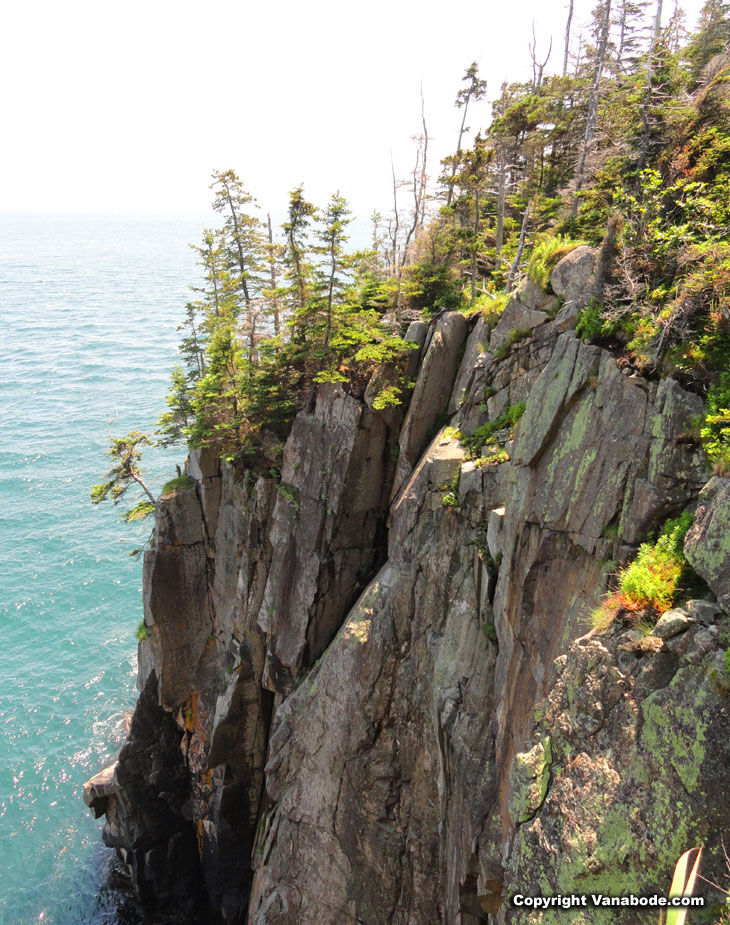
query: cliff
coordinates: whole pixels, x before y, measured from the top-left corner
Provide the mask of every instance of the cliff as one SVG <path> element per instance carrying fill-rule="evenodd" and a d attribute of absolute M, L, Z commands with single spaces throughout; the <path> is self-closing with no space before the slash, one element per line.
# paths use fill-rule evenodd
<path fill-rule="evenodd" d="M 703 875 L 721 884 L 726 871 L 720 836 L 728 811 L 730 750 L 724 628 L 728 606 L 730 480 L 709 478 L 695 443 L 685 438 L 703 403 L 671 378 L 650 381 L 574 335 L 578 311 L 590 294 L 597 254 L 584 246 L 565 256 L 552 273 L 550 295 L 527 280 L 493 324 L 452 313 L 412 325 L 414 388 L 406 409 L 375 410 L 372 386 L 360 398 L 328 384 L 297 417 L 283 451 L 280 476 L 243 473 L 205 453 L 191 452 L 187 468 L 191 483 L 158 501 L 154 540 L 144 564 L 145 637 L 139 647 L 139 702 L 119 761 L 86 784 L 85 798 L 97 815 L 105 814 L 104 841 L 123 857 L 142 902 L 160 912 L 254 925 L 296 923 L 654 922 L 656 911 L 586 909 L 538 913 L 509 905 L 513 894 L 666 892 L 679 853 L 703 842 Z M 608 578 L 668 516 L 697 508 L 687 543 L 687 556 L 714 593 L 687 603 L 646 636 L 616 620 L 603 634 L 589 628 L 588 616 L 606 590 Z M 705 884 L 699 891 L 716 902 L 720 894 Z"/>

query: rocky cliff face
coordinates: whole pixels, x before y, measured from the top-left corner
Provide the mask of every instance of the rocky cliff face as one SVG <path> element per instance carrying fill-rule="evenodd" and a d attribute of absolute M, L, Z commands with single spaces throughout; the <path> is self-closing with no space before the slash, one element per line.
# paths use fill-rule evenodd
<path fill-rule="evenodd" d="M 253 925 L 284 923 L 446 923 L 566 921 L 564 912 L 539 914 L 509 905 L 512 894 L 666 892 L 678 854 L 699 842 L 706 844 L 705 876 L 723 883 L 722 833 L 730 790 L 727 687 L 722 622 L 728 598 L 728 484 L 716 479 L 704 490 L 687 546 L 691 560 L 721 601 L 694 601 L 672 618 L 670 631 L 645 637 L 619 626 L 598 637 L 586 619 L 605 589 L 607 578 L 665 518 L 694 503 L 707 478 L 700 455 L 684 437 L 703 404 L 672 380 L 648 381 L 573 335 L 578 308 L 589 292 L 596 255 L 581 247 L 557 265 L 550 296 L 527 281 L 494 326 L 453 313 L 411 328 L 417 383 L 406 411 L 375 411 L 368 391 L 362 400 L 328 385 L 297 418 L 284 450 L 280 481 L 237 472 L 202 453 L 190 454 L 191 484 L 158 501 L 154 544 L 145 561 L 145 621 L 150 636 L 139 644 L 139 704 L 119 762 L 86 784 L 86 801 L 105 818 L 104 839 L 125 859 L 140 897 L 151 907 Z M 479 449 L 486 422 L 517 419 L 515 433 L 507 425 Z M 582 908 L 567 921 L 605 922 L 607 912 Z M 610 922 L 654 921 L 632 909 L 624 918 L 613 908 Z"/>

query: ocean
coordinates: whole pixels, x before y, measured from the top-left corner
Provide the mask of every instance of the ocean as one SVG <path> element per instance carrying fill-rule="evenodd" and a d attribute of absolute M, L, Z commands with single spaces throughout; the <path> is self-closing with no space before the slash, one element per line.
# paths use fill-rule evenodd
<path fill-rule="evenodd" d="M 112 853 L 101 845 L 102 820 L 93 820 L 82 800 L 83 781 L 111 761 L 123 741 L 126 722 L 136 697 L 136 630 L 141 620 L 141 560 L 128 554 L 147 540 L 151 522 L 126 526 L 112 504 L 90 505 L 89 488 L 107 471 L 107 439 L 134 429 L 151 432 L 162 409 L 171 367 L 177 361 L 178 325 L 199 272 L 189 243 L 198 242 L 206 216 L 80 216 L 0 215 L 0 341 L 4 360 L 0 384 L 0 790 L 0 923 L 11 925 L 39 922 L 72 925 L 136 921 L 135 913 L 119 914 L 117 894 L 105 885 Z M 185 449 L 146 449 L 142 467 L 158 490 L 184 460 Z"/>

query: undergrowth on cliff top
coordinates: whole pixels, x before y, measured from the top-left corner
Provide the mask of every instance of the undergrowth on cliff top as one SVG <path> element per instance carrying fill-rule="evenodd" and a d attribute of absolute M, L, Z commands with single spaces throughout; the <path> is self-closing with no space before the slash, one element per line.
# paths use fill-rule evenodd
<path fill-rule="evenodd" d="M 587 242 L 579 240 L 575 241 L 566 235 L 557 234 L 544 237 L 536 242 L 531 254 L 527 270 L 527 276 L 542 289 L 550 292 L 550 274 L 559 261 L 577 247 Z"/>
<path fill-rule="evenodd" d="M 647 11 L 629 17 L 600 3 L 581 42 L 582 54 L 558 75 L 535 65 L 531 80 L 504 83 L 492 106 L 491 123 L 469 137 L 465 116 L 488 91 L 475 63 L 467 68 L 455 100 L 462 126 L 455 152 L 445 159 L 435 186 L 427 175 L 428 130 L 415 139 L 415 165 L 407 176 L 394 178 L 390 213 L 373 213 L 371 246 L 355 251 L 348 245 L 349 207 L 338 191 L 321 207 L 309 201 L 301 185 L 290 192 L 287 219 L 276 230 L 234 170 L 214 171 L 211 186 L 219 227 L 206 229 L 195 248 L 201 271 L 181 325 L 181 363 L 173 372 L 167 410 L 159 421 L 160 440 L 207 448 L 250 467 L 277 465 L 270 448 L 282 445 L 295 416 L 325 383 L 336 383 L 359 398 L 378 371 L 377 410 L 404 402 L 412 383 L 404 378 L 413 346 L 403 339 L 409 320 L 448 310 L 480 312 L 493 324 L 524 274 L 546 289 L 555 263 L 580 241 L 601 247 L 599 269 L 579 325 L 580 334 L 622 354 L 624 362 L 649 375 L 672 374 L 712 402 L 717 377 L 730 363 L 730 2 L 706 0 L 694 34 L 687 34 L 677 13 L 659 32 L 649 27 Z M 715 400 L 702 434 L 708 456 L 721 471 L 730 471 L 728 399 Z"/>
<path fill-rule="evenodd" d="M 480 311 L 495 321 L 509 292 L 526 273 L 546 290 L 553 266 L 578 243 L 605 244 L 593 302 L 581 320 L 580 333 L 621 351 L 643 372 L 673 373 L 704 394 L 730 357 L 730 52 L 730 5 L 724 0 L 707 0 L 695 34 L 686 35 L 677 16 L 660 32 L 645 28 L 640 16 L 605 18 L 606 4 L 595 9 L 581 60 L 559 77 L 536 68 L 531 81 L 505 84 L 493 105 L 492 123 L 466 143 L 465 112 L 487 93 L 475 63 L 467 69 L 455 102 L 464 117 L 456 151 L 445 159 L 436 190 L 429 189 L 427 130 L 416 141 L 416 166 L 402 182 L 395 179 L 393 212 L 373 215 L 371 247 L 354 252 L 346 247 L 350 211 L 338 192 L 321 208 L 308 201 L 301 186 L 290 192 L 288 217 L 277 236 L 238 176 L 231 170 L 213 173 L 213 207 L 223 226 L 205 231 L 196 249 L 204 278 L 188 305 L 181 348 L 184 363 L 174 371 L 168 410 L 159 422 L 163 441 L 182 440 L 229 455 L 254 457 L 261 448 L 264 428 L 284 437 L 294 415 L 322 382 L 336 382 L 360 397 L 376 369 L 391 365 L 394 371 L 376 400 L 380 408 L 401 402 L 409 389 L 402 377 L 410 348 L 402 338 L 408 318 L 453 309 Z M 708 455 L 725 460 L 727 402 L 714 409 L 706 444 Z"/>

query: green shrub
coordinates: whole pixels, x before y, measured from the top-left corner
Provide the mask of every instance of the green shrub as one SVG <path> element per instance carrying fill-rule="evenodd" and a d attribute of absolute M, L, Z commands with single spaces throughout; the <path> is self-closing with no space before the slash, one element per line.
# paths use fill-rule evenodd
<path fill-rule="evenodd" d="M 161 496 L 164 496 L 173 493 L 179 489 L 183 489 L 192 485 L 193 481 L 186 473 L 167 482 L 162 489 Z"/>
<path fill-rule="evenodd" d="M 141 622 L 138 627 L 136 633 L 136 637 L 140 642 L 149 638 L 149 631 L 147 627 L 144 622 Z"/>
<path fill-rule="evenodd" d="M 703 448 L 709 462 L 714 468 L 716 474 L 724 476 L 730 475 L 730 372 L 726 370 L 721 375 L 718 381 L 708 390 L 708 411 L 700 430 L 700 436 Z"/>
<path fill-rule="evenodd" d="M 298 488 L 282 482 L 278 484 L 277 489 L 279 493 L 285 500 L 294 505 L 295 509 L 300 511 L 300 492 Z"/>
<path fill-rule="evenodd" d="M 585 242 L 573 240 L 569 236 L 555 235 L 544 239 L 536 244 L 532 252 L 528 266 L 528 277 L 543 290 L 548 290 L 550 274 L 559 261 L 569 253 Z"/>
<path fill-rule="evenodd" d="M 587 306 L 580 311 L 576 327 L 576 333 L 578 337 L 585 338 L 592 340 L 601 337 L 609 337 L 617 333 L 617 325 L 615 321 L 604 316 L 604 306 L 592 296 Z M 634 334 L 633 328 L 629 333 Z"/>
<path fill-rule="evenodd" d="M 498 639 L 495 626 L 493 622 L 489 621 L 482 624 L 481 629 L 486 639 L 495 644 L 497 643 Z"/>
<path fill-rule="evenodd" d="M 679 589 L 683 573 L 688 568 L 683 549 L 685 536 L 692 522 L 692 514 L 687 513 L 667 521 L 655 543 L 645 543 L 640 546 L 637 556 L 619 575 L 619 592 L 628 604 L 635 609 L 650 607 L 660 613 L 670 608 Z"/>
<path fill-rule="evenodd" d="M 459 487 L 460 474 L 458 472 L 454 477 L 451 482 L 438 486 L 436 490 L 444 493 L 441 502 L 442 506 L 447 507 L 456 507 L 460 506 Z"/>
<path fill-rule="evenodd" d="M 496 348 L 493 352 L 496 359 L 501 361 L 507 357 L 511 352 L 513 346 L 518 342 L 523 339 L 530 337 L 532 332 L 531 329 L 523 329 L 516 327 L 509 332 L 507 340 L 501 347 Z"/>
<path fill-rule="evenodd" d="M 471 455 L 477 455 L 481 448 L 489 443 L 491 438 L 500 430 L 507 428 L 513 429 L 524 413 L 526 405 L 525 401 L 521 401 L 507 408 L 494 421 L 486 423 L 475 430 L 471 436 L 460 434 L 460 441 L 467 449 Z"/>
<path fill-rule="evenodd" d="M 508 302 L 511 296 L 509 293 L 488 293 L 486 292 L 479 295 L 474 305 L 465 310 L 468 315 L 479 314 L 486 319 L 490 326 L 494 326 L 497 322 Z"/>

